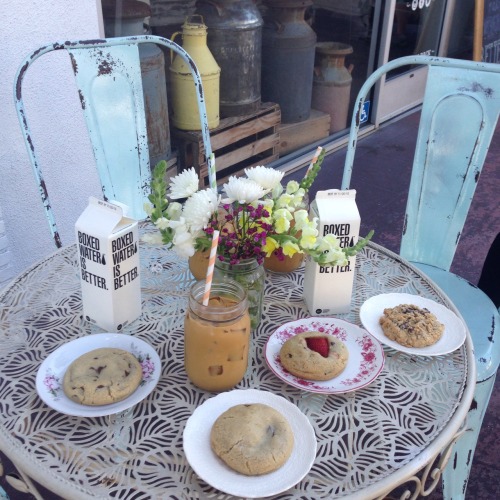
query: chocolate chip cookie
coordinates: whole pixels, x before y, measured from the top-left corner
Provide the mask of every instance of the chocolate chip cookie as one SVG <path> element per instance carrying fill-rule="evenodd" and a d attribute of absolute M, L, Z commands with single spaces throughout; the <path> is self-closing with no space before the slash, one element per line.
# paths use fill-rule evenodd
<path fill-rule="evenodd" d="M 142 369 L 141 365 L 135 356 L 129 352 L 118 348 L 99 348 L 91 351 L 77 358 L 66 370 L 63 381 L 63 390 L 67 397 L 76 402 L 85 405 L 104 405 L 118 402 L 126 398 L 134 392 L 140 384 L 142 379 Z"/>
<path fill-rule="evenodd" d="M 210 442 L 213 452 L 232 469 L 244 475 L 252 476 L 266 474 L 280 468 L 288 459 L 292 453 L 294 441 L 293 431 L 285 417 L 275 409 L 265 404 L 255 403 L 233 406 L 218 417 L 211 430 Z"/>

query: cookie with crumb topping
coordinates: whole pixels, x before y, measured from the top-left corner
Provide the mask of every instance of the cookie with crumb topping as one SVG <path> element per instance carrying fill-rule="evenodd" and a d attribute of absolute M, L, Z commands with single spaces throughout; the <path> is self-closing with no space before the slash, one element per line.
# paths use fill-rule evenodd
<path fill-rule="evenodd" d="M 379 323 L 385 335 L 390 339 L 406 347 L 416 348 L 425 347 L 435 344 L 441 337 L 444 331 L 444 325 L 439 322 L 434 314 L 430 312 L 427 308 L 421 308 L 412 304 L 401 304 L 394 307 L 384 309 L 384 315 L 379 319 Z"/>

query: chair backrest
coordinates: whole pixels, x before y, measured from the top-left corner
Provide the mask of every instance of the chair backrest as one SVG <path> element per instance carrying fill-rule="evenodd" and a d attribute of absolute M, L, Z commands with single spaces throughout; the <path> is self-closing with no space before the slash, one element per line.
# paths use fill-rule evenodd
<path fill-rule="evenodd" d="M 31 135 L 22 94 L 23 80 L 31 64 L 42 55 L 55 50 L 65 50 L 69 53 L 81 104 L 91 141 L 104 199 L 124 203 L 130 207 L 129 216 L 138 219 L 146 218 L 143 206 L 150 189 L 151 167 L 149 163 L 149 153 L 139 51 L 139 44 L 154 43 L 175 52 L 186 61 L 191 71 L 196 89 L 202 134 L 206 158 L 210 158 L 211 148 L 203 88 L 200 75 L 193 60 L 182 47 L 168 39 L 155 36 L 138 36 L 82 41 L 69 41 L 47 45 L 32 52 L 21 64 L 15 78 L 14 93 L 17 112 L 26 145 L 54 241 L 57 247 L 62 246 L 34 142 Z"/>
<path fill-rule="evenodd" d="M 388 72 L 398 67 L 412 65 L 426 65 L 428 69 L 427 82 L 423 102 L 412 171 L 400 250 L 401 255 L 411 261 L 433 265 L 445 270 L 450 268 L 500 112 L 500 65 L 425 56 L 409 56 L 391 61 L 376 70 L 366 81 L 360 90 L 355 104 L 341 189 L 349 188 L 363 103 L 371 88 Z"/>

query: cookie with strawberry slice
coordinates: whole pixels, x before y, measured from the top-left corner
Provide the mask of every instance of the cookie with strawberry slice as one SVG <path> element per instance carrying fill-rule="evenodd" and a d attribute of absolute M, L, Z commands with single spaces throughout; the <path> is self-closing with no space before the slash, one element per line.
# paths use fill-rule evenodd
<path fill-rule="evenodd" d="M 296 335 L 287 340 L 280 349 L 280 359 L 283 367 L 292 374 L 302 379 L 320 381 L 329 380 L 339 375 L 344 369 L 347 364 L 349 355 L 346 345 L 336 337 L 319 332 L 305 332 Z"/>

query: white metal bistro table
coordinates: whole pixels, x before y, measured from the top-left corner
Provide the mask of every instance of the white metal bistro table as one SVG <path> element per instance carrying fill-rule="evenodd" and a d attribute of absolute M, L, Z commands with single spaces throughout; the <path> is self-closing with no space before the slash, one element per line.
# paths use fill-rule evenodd
<path fill-rule="evenodd" d="M 102 331 L 84 321 L 82 315 L 76 246 L 65 247 L 32 267 L 14 280 L 0 295 L 0 449 L 11 459 L 36 496 L 35 486 L 30 478 L 65 498 L 111 498 L 130 499 L 165 498 L 182 499 L 231 498 L 199 479 L 189 465 L 183 453 L 182 436 L 186 422 L 195 409 L 214 394 L 197 389 L 188 381 L 183 364 L 183 324 L 191 278 L 186 262 L 162 248 L 141 245 L 143 311 L 141 317 L 123 330 L 149 343 L 162 359 L 162 372 L 158 385 L 143 401 L 124 413 L 110 417 L 83 418 L 64 415 L 48 407 L 36 393 L 35 380 L 38 368 L 47 356 L 68 341 Z M 252 339 L 251 358 L 246 376 L 237 388 L 256 388 L 278 394 L 295 404 L 308 417 L 314 428 L 318 444 L 316 460 L 304 480 L 273 498 L 294 499 L 343 497 L 357 499 L 381 498 L 399 484 L 409 481 L 415 493 L 424 490 L 427 472 L 441 465 L 433 465 L 434 460 L 457 437 L 471 403 L 475 384 L 475 366 L 469 334 L 464 345 L 450 354 L 434 357 L 412 356 L 385 347 L 386 362 L 381 374 L 368 386 L 350 393 L 325 395 L 302 391 L 287 384 L 273 374 L 265 362 L 263 350 L 268 337 L 283 323 L 310 316 L 302 299 L 303 268 L 289 274 L 267 273 L 263 318 Z M 357 257 L 356 276 L 351 312 L 338 318 L 360 325 L 359 308 L 366 299 L 379 293 L 398 292 L 417 294 L 444 304 L 456 312 L 452 303 L 419 271 L 395 254 L 371 242 Z"/>

